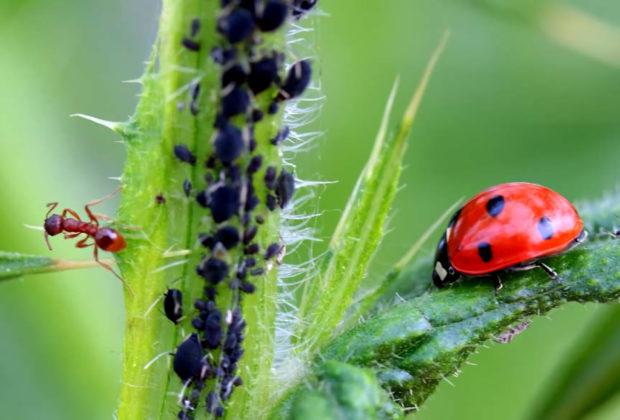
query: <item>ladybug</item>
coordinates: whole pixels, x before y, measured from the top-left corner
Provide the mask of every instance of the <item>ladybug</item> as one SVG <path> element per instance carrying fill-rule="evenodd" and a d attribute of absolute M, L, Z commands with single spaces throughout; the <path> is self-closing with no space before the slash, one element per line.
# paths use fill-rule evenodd
<path fill-rule="evenodd" d="M 456 281 L 462 276 L 471 277 L 495 274 L 497 290 L 501 289 L 502 285 L 497 273 L 501 271 L 514 271 L 541 268 L 553 279 L 557 279 L 557 273 L 539 259 L 561 253 L 584 241 L 587 234 L 582 220 L 575 208 L 567 199 L 558 193 L 544 186 L 523 182 L 515 182 L 497 185 L 482 192 L 472 198 L 454 214 L 439 242 L 434 260 L 432 278 L 435 285 L 440 288 Z"/>

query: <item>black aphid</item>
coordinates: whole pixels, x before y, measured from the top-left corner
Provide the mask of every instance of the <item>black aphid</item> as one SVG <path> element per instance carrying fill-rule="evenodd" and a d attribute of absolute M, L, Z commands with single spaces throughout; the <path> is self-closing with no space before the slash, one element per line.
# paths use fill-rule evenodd
<path fill-rule="evenodd" d="M 196 83 L 193 83 L 190 89 L 191 97 L 190 107 L 190 111 L 194 116 L 198 115 L 199 111 L 200 111 L 199 106 L 199 100 L 200 96 L 201 86 L 199 82 L 194 82 Z"/>
<path fill-rule="evenodd" d="M 199 18 L 196 18 L 192 19 L 190 27 L 190 33 L 191 37 L 195 37 L 199 33 L 201 26 L 201 22 Z"/>
<path fill-rule="evenodd" d="M 179 144 L 174 147 L 174 153 L 177 159 L 181 160 L 180 161 L 194 165 L 196 161 L 196 157 L 189 149 L 185 144 Z"/>
<path fill-rule="evenodd" d="M 276 256 L 280 252 L 281 246 L 279 243 L 273 243 L 268 246 L 266 251 L 264 257 L 267 260 L 271 259 Z"/>
<path fill-rule="evenodd" d="M 220 47 L 216 47 L 211 50 L 210 55 L 214 62 L 220 65 L 224 65 L 236 58 L 237 51 L 233 48 L 228 49 L 224 49 Z"/>
<path fill-rule="evenodd" d="M 271 141 L 271 144 L 276 145 L 278 145 L 283 141 L 287 139 L 290 133 L 290 129 L 288 126 L 284 126 L 276 135 Z"/>
<path fill-rule="evenodd" d="M 198 335 L 194 333 L 189 336 L 186 340 L 177 347 L 174 357 L 173 364 L 173 369 L 182 381 L 186 381 L 199 376 L 203 366 L 203 354 L 202 347 L 198 338 Z"/>
<path fill-rule="evenodd" d="M 255 286 L 251 283 L 246 281 L 242 281 L 239 286 L 239 289 L 245 293 L 250 294 L 254 293 L 255 290 Z"/>
<path fill-rule="evenodd" d="M 238 64 L 234 64 L 224 71 L 222 75 L 221 84 L 223 88 L 231 84 L 240 85 L 244 83 L 247 79 L 247 75 L 245 71 L 242 66 Z"/>
<path fill-rule="evenodd" d="M 248 244 L 256 237 L 258 231 L 257 226 L 251 226 L 244 232 L 243 237 L 243 243 L 247 245 Z"/>
<path fill-rule="evenodd" d="M 222 98 L 221 103 L 221 108 L 222 116 L 227 119 L 240 114 L 245 113 L 248 109 L 250 102 L 250 98 L 247 92 L 244 88 L 239 87 L 235 87 Z"/>
<path fill-rule="evenodd" d="M 243 41 L 252 35 L 255 27 L 255 23 L 251 12 L 244 9 L 236 9 L 222 16 L 218 19 L 217 28 L 219 33 L 221 33 L 230 43 L 234 44 Z"/>
<path fill-rule="evenodd" d="M 228 264 L 224 261 L 214 257 L 210 257 L 209 259 L 203 260 L 196 270 L 198 275 L 199 275 L 209 282 L 214 285 L 219 283 L 227 277 L 229 272 L 229 268 Z"/>
<path fill-rule="evenodd" d="M 257 8 L 256 19 L 256 23 L 260 30 L 264 32 L 269 32 L 278 29 L 285 21 L 289 12 L 289 5 L 285 2 L 281 0 L 268 0 L 263 7 Z"/>
<path fill-rule="evenodd" d="M 214 142 L 214 150 L 217 157 L 225 164 L 229 164 L 239 157 L 243 151 L 244 147 L 244 143 L 241 130 L 230 124 L 228 124 L 217 132 Z"/>
<path fill-rule="evenodd" d="M 177 324 L 183 315 L 182 300 L 182 292 L 177 289 L 168 289 L 164 296 L 164 311 L 168 319 L 174 323 Z"/>
<path fill-rule="evenodd" d="M 266 198 L 266 203 L 265 203 L 267 207 L 270 211 L 274 211 L 277 207 L 277 200 L 276 196 L 269 194 L 268 194 Z"/>
<path fill-rule="evenodd" d="M 255 218 L 256 223 L 260 225 L 264 224 L 265 222 L 265 220 L 263 216 L 261 215 L 257 215 Z"/>
<path fill-rule="evenodd" d="M 183 182 L 183 190 L 186 197 L 189 197 L 191 193 L 192 187 L 192 183 L 188 180 L 190 179 L 185 179 Z"/>
<path fill-rule="evenodd" d="M 166 203 L 166 199 L 163 193 L 158 193 L 155 198 L 155 202 L 159 205 L 162 205 Z"/>
<path fill-rule="evenodd" d="M 260 122 L 264 117 L 264 112 L 258 109 L 254 109 L 251 114 L 251 121 L 255 123 Z"/>
<path fill-rule="evenodd" d="M 252 174 L 256 173 L 260 168 L 262 164 L 263 158 L 262 160 L 262 156 L 258 155 L 259 156 L 253 156 L 248 165 L 246 172 L 251 175 Z"/>
<path fill-rule="evenodd" d="M 182 44 L 185 48 L 189 50 L 189 51 L 196 52 L 200 51 L 201 46 L 199 42 L 186 37 L 185 36 L 182 40 Z"/>
<path fill-rule="evenodd" d="M 254 269 L 249 273 L 253 276 L 259 276 L 264 274 L 265 272 L 266 271 L 262 268 L 257 268 L 255 269 Z"/>
<path fill-rule="evenodd" d="M 272 115 L 277 113 L 279 109 L 279 105 L 275 102 L 273 102 L 269 105 L 268 110 L 268 112 L 271 116 Z"/>
<path fill-rule="evenodd" d="M 298 19 L 315 7 L 319 0 L 293 0 L 293 16 Z"/>
<path fill-rule="evenodd" d="M 247 80 L 248 85 L 254 94 L 257 94 L 266 90 L 275 82 L 279 79 L 279 64 L 275 57 L 267 57 L 255 62 L 251 63 L 250 70 Z"/>
<path fill-rule="evenodd" d="M 256 254 L 260 251 L 260 247 L 258 244 L 254 243 L 247 246 L 246 247 L 244 250 L 244 254 L 248 255 L 252 255 Z"/>
<path fill-rule="evenodd" d="M 294 194 L 295 190 L 295 181 L 293 175 L 285 170 L 282 170 L 277 180 L 276 193 L 280 207 L 283 208 L 289 203 Z"/>
<path fill-rule="evenodd" d="M 236 187 L 222 185 L 208 194 L 208 206 L 211 210 L 213 219 L 217 223 L 221 223 L 229 219 L 234 215 L 238 213 L 240 205 L 240 192 Z"/>
<path fill-rule="evenodd" d="M 276 185 L 277 177 L 277 171 L 275 167 L 273 166 L 268 166 L 265 172 L 264 178 L 265 184 L 269 190 L 271 190 L 275 189 Z"/>
<path fill-rule="evenodd" d="M 292 65 L 285 80 L 280 89 L 278 96 L 278 100 L 286 100 L 294 98 L 302 94 L 310 83 L 312 72 L 311 66 L 309 60 L 302 60 Z"/>
<path fill-rule="evenodd" d="M 205 320 L 204 333 L 205 333 L 204 340 L 207 348 L 211 349 L 215 349 L 219 347 L 222 338 L 221 317 L 221 313 L 216 308 L 207 315 Z"/>
<path fill-rule="evenodd" d="M 227 249 L 231 249 L 238 245 L 240 241 L 240 236 L 238 230 L 233 226 L 224 226 L 217 231 L 214 236 L 214 243 L 220 243 Z"/>

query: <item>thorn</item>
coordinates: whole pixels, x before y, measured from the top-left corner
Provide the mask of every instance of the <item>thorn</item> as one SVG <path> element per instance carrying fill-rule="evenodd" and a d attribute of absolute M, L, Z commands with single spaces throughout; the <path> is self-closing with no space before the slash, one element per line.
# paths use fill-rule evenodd
<path fill-rule="evenodd" d="M 124 123 L 118 122 L 109 121 L 85 114 L 76 113 L 78 114 L 71 114 L 70 117 L 76 117 L 90 121 L 96 124 L 107 128 L 119 134 L 123 134 Z"/>

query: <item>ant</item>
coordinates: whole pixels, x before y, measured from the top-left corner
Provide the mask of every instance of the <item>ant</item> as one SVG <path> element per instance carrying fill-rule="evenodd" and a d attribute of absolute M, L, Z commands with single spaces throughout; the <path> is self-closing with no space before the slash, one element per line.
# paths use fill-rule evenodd
<path fill-rule="evenodd" d="M 88 222 L 82 220 L 78 214 L 73 210 L 69 208 L 65 208 L 60 214 L 51 214 L 58 205 L 58 201 L 46 204 L 49 208 L 44 223 L 44 227 L 45 231 L 44 235 L 48 248 L 52 250 L 49 240 L 49 236 L 55 236 L 63 232 L 65 239 L 75 238 L 83 234 L 87 235 L 76 243 L 76 248 L 83 248 L 94 246 L 93 256 L 96 262 L 107 270 L 111 272 L 124 283 L 123 279 L 113 270 L 111 266 L 99 259 L 98 252 L 99 248 L 105 251 L 114 253 L 122 251 L 126 246 L 125 240 L 121 233 L 116 230 L 109 227 L 99 227 L 99 219 L 106 216 L 96 215 L 91 211 L 90 207 L 98 204 L 107 199 L 116 193 L 116 191 L 105 197 L 90 202 L 85 205 L 85 211 L 89 218 Z M 87 242 L 91 237 L 95 241 L 91 243 Z M 67 217 L 69 215 L 73 217 Z"/>

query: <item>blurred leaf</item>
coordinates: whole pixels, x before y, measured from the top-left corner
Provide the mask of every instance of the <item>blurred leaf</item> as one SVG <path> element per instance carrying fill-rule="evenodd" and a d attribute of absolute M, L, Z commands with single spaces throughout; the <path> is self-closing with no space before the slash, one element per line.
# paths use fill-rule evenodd
<path fill-rule="evenodd" d="M 69 261 L 57 260 L 47 257 L 23 254 L 0 251 L 0 280 L 6 280 L 21 277 L 25 275 L 67 270 L 74 269 L 95 267 L 97 263 L 94 261 Z"/>
<path fill-rule="evenodd" d="M 620 390 L 620 328 L 620 306 L 616 305 L 602 317 L 596 319 L 593 330 L 584 335 L 572 353 L 567 356 L 547 388 L 549 393 L 531 418 L 535 419 L 566 420 L 583 418 L 615 396 Z"/>
<path fill-rule="evenodd" d="M 308 287 L 304 292 L 298 315 L 303 322 L 297 336 L 302 338 L 306 344 L 299 348 L 312 352 L 321 347 L 332 335 L 349 308 L 377 248 L 384 234 L 384 226 L 397 191 L 400 177 L 402 159 L 406 148 L 407 140 L 424 93 L 432 73 L 447 40 L 446 34 L 430 59 L 415 93 L 402 119 L 399 129 L 394 137 L 388 140 L 387 134 L 389 118 L 397 89 L 397 83 L 393 88 L 386 106 L 380 129 L 370 157 L 360 176 L 332 237 L 327 254 L 323 262 L 323 268 L 316 281 L 308 282 Z"/>
<path fill-rule="evenodd" d="M 335 361 L 329 361 L 319 366 L 316 378 L 293 394 L 290 399 L 281 405 L 270 417 L 276 419 L 323 420 L 341 420 L 392 419 L 402 418 L 403 414 L 401 408 L 392 402 L 387 392 L 382 389 L 374 373 L 370 370 Z"/>

